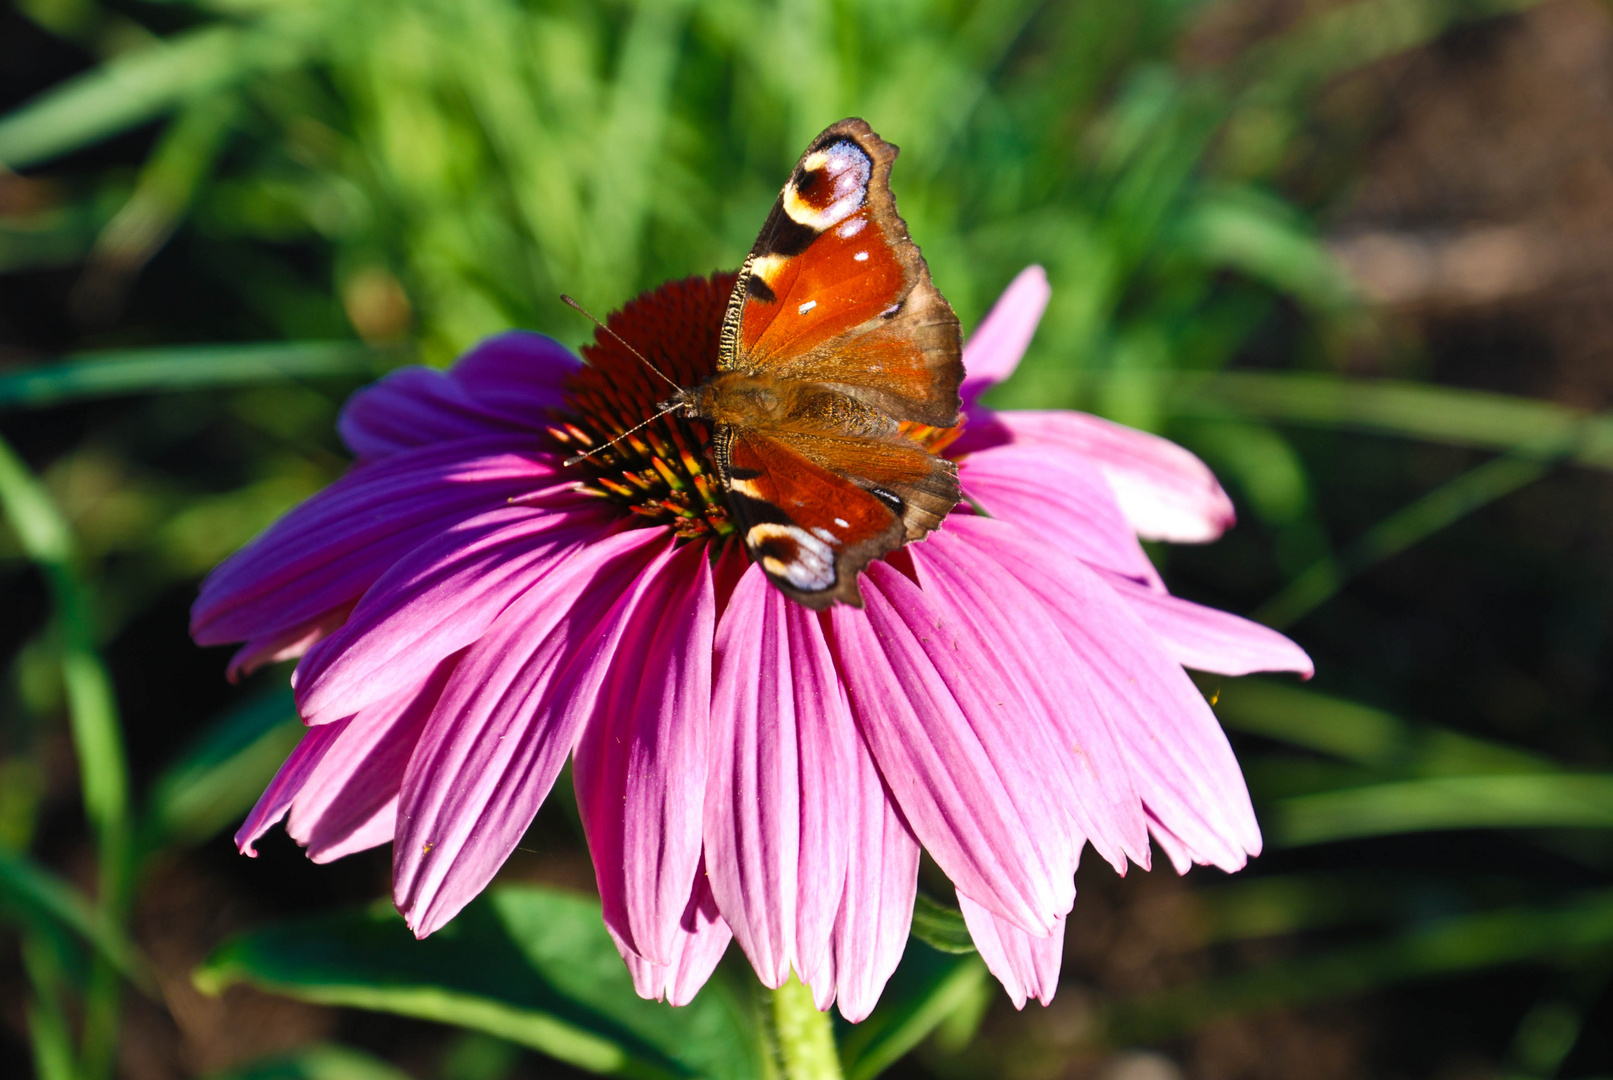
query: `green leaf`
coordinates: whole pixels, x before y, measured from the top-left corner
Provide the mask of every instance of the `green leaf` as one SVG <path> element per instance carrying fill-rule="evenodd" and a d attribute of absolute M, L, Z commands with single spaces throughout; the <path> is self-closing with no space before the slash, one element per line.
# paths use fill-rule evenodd
<path fill-rule="evenodd" d="M 1488 828 L 1561 827 L 1613 828 L 1613 774 L 1539 774 L 1442 777 L 1353 788 L 1281 799 L 1269 807 L 1265 816 L 1268 834 L 1276 845 L 1292 847 L 1348 839 L 1419 831 Z"/>
<path fill-rule="evenodd" d="M 212 1074 L 207 1080 L 410 1080 L 408 1074 L 380 1059 L 350 1047 L 331 1044 L 316 1044 L 286 1055 L 279 1055 L 222 1073 Z"/>
<path fill-rule="evenodd" d="M 989 992 L 989 976 L 981 958 L 940 952 L 922 943 L 910 940 L 901 962 L 881 996 L 879 1004 L 869 1017 L 858 1025 L 838 1024 L 841 1058 L 846 1080 L 869 1080 L 889 1068 L 933 1031 L 961 1011 L 976 1010 L 982 995 Z"/>
<path fill-rule="evenodd" d="M 152 787 L 146 813 L 146 846 L 153 849 L 173 843 L 192 844 L 206 840 L 244 815 L 304 733 L 289 689 L 284 689 L 247 703 L 220 718 L 173 764 L 160 775 Z"/>
<path fill-rule="evenodd" d="M 197 389 L 302 378 L 380 374 L 413 355 L 407 347 L 375 347 L 353 342 L 293 342 L 167 348 L 87 355 L 38 366 L 12 368 L 0 376 L 0 409 L 45 407 L 79 399 Z"/>
<path fill-rule="evenodd" d="M 911 931 L 911 935 L 940 952 L 954 954 L 970 954 L 976 950 L 961 912 L 958 908 L 939 902 L 921 891 L 916 896 Z"/>
<path fill-rule="evenodd" d="M 238 982 L 309 1001 L 399 1014 L 485 1031 L 591 1071 L 629 1077 L 707 1076 L 724 1080 L 759 1076 L 759 1050 L 752 1037 L 750 1015 L 719 980 L 712 980 L 690 1005 L 678 1009 L 637 998 L 629 975 L 604 928 L 598 901 L 542 888 L 504 887 L 484 893 L 443 930 L 417 943 L 394 912 L 346 912 L 274 925 L 228 941 L 195 974 L 196 985 L 212 994 Z"/>

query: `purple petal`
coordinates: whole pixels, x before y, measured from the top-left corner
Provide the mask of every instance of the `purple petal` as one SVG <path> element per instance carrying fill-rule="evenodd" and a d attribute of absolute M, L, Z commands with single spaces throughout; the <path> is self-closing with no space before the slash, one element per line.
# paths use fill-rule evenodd
<path fill-rule="evenodd" d="M 1087 414 L 1069 411 L 1013 411 L 986 413 L 977 409 L 952 452 L 962 454 L 1006 442 L 1039 448 L 1057 448 L 1084 458 L 1100 468 L 1111 484 L 1123 513 L 1139 535 L 1146 539 L 1193 543 L 1214 540 L 1236 521 L 1232 503 L 1207 466 L 1191 452 L 1163 438 Z"/>
<path fill-rule="evenodd" d="M 1017 367 L 1036 330 L 1050 297 L 1050 288 L 1042 266 L 1033 265 L 1020 272 L 1007 288 L 967 342 L 963 355 L 966 377 L 960 392 L 966 402 L 971 402 L 989 387 L 1008 378 Z"/>
<path fill-rule="evenodd" d="M 988 968 L 1000 981 L 1018 1009 L 1022 1009 L 1028 998 L 1034 997 L 1044 1005 L 1050 1004 L 1056 992 L 1064 942 L 1065 920 L 1061 915 L 1047 936 L 1034 937 L 998 917 L 960 892 L 958 901 L 972 938 Z"/>
<path fill-rule="evenodd" d="M 775 989 L 789 979 L 792 969 L 809 980 L 827 958 L 845 876 L 851 824 L 842 798 L 853 770 L 852 755 L 861 751 L 846 699 L 816 615 L 788 601 L 753 564 L 738 584 L 717 626 L 710 762 L 704 822 L 706 861 L 718 905 L 764 985 Z"/>
<path fill-rule="evenodd" d="M 811 980 L 818 1008 L 826 1010 L 837 995 L 841 1014 L 854 1024 L 868 1017 L 905 951 L 916 894 L 920 847 L 883 782 L 867 749 L 859 744 L 850 781 L 841 796 L 851 814 L 851 843 L 844 891 L 835 924 L 832 954 Z"/>
<path fill-rule="evenodd" d="M 286 629 L 248 639 L 232 657 L 226 669 L 226 677 L 232 683 L 266 665 L 301 656 L 313 645 L 339 627 L 350 614 L 351 605 L 343 605 L 311 620 Z"/>
<path fill-rule="evenodd" d="M 1293 671 L 1308 679 L 1314 674 L 1314 665 L 1306 653 L 1286 636 L 1250 620 L 1142 587 L 1125 578 L 1112 577 L 1109 583 L 1159 638 L 1176 661 L 1187 668 L 1233 676 L 1270 671 Z"/>
<path fill-rule="evenodd" d="M 1097 573 L 1006 523 L 955 514 L 947 529 L 998 563 L 1032 590 L 1055 615 L 1065 638 L 1084 664 L 1092 690 L 1126 753 L 1134 783 L 1148 810 L 1190 849 L 1196 859 L 1233 871 L 1261 848 L 1260 836 L 1238 764 L 1209 706 L 1182 669 L 1124 600 Z"/>
<path fill-rule="evenodd" d="M 544 335 L 522 331 L 510 331 L 486 339 L 454 363 L 451 374 L 474 399 L 514 420 L 525 420 L 541 428 L 550 422 L 549 410 L 565 406 L 565 385 L 582 365 L 581 361 L 562 344 Z"/>
<path fill-rule="evenodd" d="M 1019 697 L 966 621 L 883 562 L 871 563 L 864 580 L 865 612 L 836 607 L 831 613 L 835 651 L 861 732 L 912 830 L 950 878 L 1018 925 L 1044 931 L 1073 898 L 1074 851 L 1065 812 L 1067 778 L 1045 750 L 1045 733 L 1025 731 L 1010 703 Z"/>
<path fill-rule="evenodd" d="M 1075 827 L 1122 874 L 1129 858 L 1143 864 L 1149 859 L 1146 820 L 1123 750 L 1083 676 L 1081 659 L 1071 650 L 1053 616 L 1037 596 L 990 559 L 975 552 L 966 540 L 943 530 L 910 550 L 925 592 L 971 622 L 974 640 L 991 643 L 994 666 L 1012 686 L 1012 698 L 998 697 L 1016 719 L 1026 751 L 1064 768 L 1070 801 L 1064 806 Z"/>
<path fill-rule="evenodd" d="M 347 724 L 346 719 L 307 730 L 267 787 L 235 835 L 234 840 L 240 853 L 256 858 L 255 843 L 286 814 L 325 754 L 340 735 Z"/>
<path fill-rule="evenodd" d="M 579 698 L 592 706 L 574 755 L 574 783 L 607 923 L 627 946 L 653 964 L 670 965 L 691 881 L 701 855 L 702 811 L 706 782 L 715 610 L 712 570 L 706 544 L 695 543 L 668 551 L 640 576 L 608 621 L 616 640 L 602 640 L 583 661 L 595 668 L 597 692 Z"/>
<path fill-rule="evenodd" d="M 665 964 L 655 964 L 638 955 L 612 931 L 612 936 L 632 976 L 636 993 L 648 1000 L 665 1000 L 674 1007 L 688 1004 L 708 979 L 725 952 L 732 935 L 719 912 L 702 865 L 698 867 L 691 895 L 671 944 L 670 960 Z"/>
<path fill-rule="evenodd" d="M 1157 571 L 1143 550 L 1103 474 L 1078 456 L 1051 449 L 1010 444 L 971 454 L 960 462 L 960 482 L 964 490 L 988 515 L 1019 525 L 1092 565 L 1129 576 L 1163 590 Z"/>
<path fill-rule="evenodd" d="M 576 358 L 560 344 L 540 335 L 515 331 L 487 340 L 460 359 L 448 373 L 418 366 L 396 370 L 375 384 L 355 393 L 344 407 L 337 428 L 345 444 L 360 458 L 375 459 L 408 449 L 503 432 L 541 436 L 550 421 L 550 411 L 564 406 L 562 387 L 580 365 Z"/>
<path fill-rule="evenodd" d="M 392 840 L 391 829 L 380 834 L 376 819 L 394 805 L 412 752 L 454 666 L 452 658 L 439 665 L 423 685 L 414 686 L 357 712 L 343 723 L 339 736 L 331 743 L 291 806 L 287 832 L 307 849 L 314 862 L 327 862 L 342 855 Z M 361 848 L 353 845 L 359 835 L 375 840 Z"/>
<path fill-rule="evenodd" d="M 267 639 L 288 631 L 301 630 L 357 600 L 396 561 L 426 540 L 468 517 L 570 479 L 557 476 L 555 459 L 528 452 L 529 441 L 504 438 L 421 449 L 357 468 L 280 519 L 254 541 L 221 564 L 205 580 L 192 612 L 191 634 L 200 645 Z"/>
<path fill-rule="evenodd" d="M 533 424 L 515 424 L 479 403 L 448 373 L 424 367 L 414 366 L 393 371 L 377 382 L 353 394 L 344 405 L 336 425 L 342 441 L 359 459 L 374 460 L 406 450 L 499 433 L 520 434 L 530 438 L 536 434 Z"/>
<path fill-rule="evenodd" d="M 402 786 L 393 871 L 395 903 L 417 935 L 424 936 L 443 925 L 485 887 L 516 845 L 549 792 L 571 750 L 594 693 L 582 678 L 588 665 L 573 663 L 666 541 L 660 530 L 640 529 L 605 537 L 582 547 L 513 602 L 461 656 L 411 756 Z"/>
<path fill-rule="evenodd" d="M 370 815 L 327 843 L 309 847 L 307 853 L 310 860 L 319 864 L 329 863 L 353 854 L 394 842 L 399 798 L 394 795 L 376 808 Z"/>
<path fill-rule="evenodd" d="M 490 511 L 446 529 L 399 560 L 367 591 L 344 625 L 305 654 L 293 677 L 299 711 L 308 723 L 318 723 L 349 714 L 422 679 L 440 660 L 477 640 L 514 599 L 580 551 L 618 526 L 619 516 L 598 500 L 567 493 L 567 501 L 540 506 L 512 505 Z"/>

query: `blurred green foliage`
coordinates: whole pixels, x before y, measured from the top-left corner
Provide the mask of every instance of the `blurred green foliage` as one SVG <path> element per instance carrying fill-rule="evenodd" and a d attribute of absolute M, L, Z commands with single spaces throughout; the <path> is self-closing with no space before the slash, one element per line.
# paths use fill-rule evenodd
<path fill-rule="evenodd" d="M 1047 267 L 1054 299 L 1024 368 L 994 399 L 1001 406 L 1082 407 L 1181 439 L 1210 459 L 1272 536 L 1280 589 L 1259 614 L 1284 626 L 1324 607 L 1357 575 L 1568 462 L 1605 471 L 1613 462 L 1610 420 L 1543 403 L 1427 385 L 1343 380 L 1331 362 L 1366 312 L 1283 178 L 1309 145 L 1305 110 L 1328 80 L 1477 20 L 1526 7 L 1520 0 L 1365 0 L 1334 7 L 1217 65 L 1184 62 L 1184 35 L 1203 5 L 1177 0 L 1117 4 L 982 0 L 552 0 L 153 0 L 24 0 L 22 12 L 87 57 L 85 68 L 0 117 L 0 163 L 44 195 L 0 220 L 0 274 L 78 268 L 74 299 L 102 351 L 0 371 L 0 411 L 13 417 L 109 397 L 133 404 L 53 456 L 40 475 L 0 442 L 0 573 L 34 566 L 48 584 L 50 612 L 13 657 L 0 788 L 0 915 L 19 929 L 35 1068 L 42 1077 L 93 1080 L 111 1073 L 124 981 L 149 989 L 148 965 L 128 931 L 131 901 L 152 868 L 229 828 L 251 803 L 298 730 L 286 694 L 245 697 L 180 750 L 134 798 L 104 647 L 176 584 L 187 584 L 344 466 L 329 434 L 340 391 L 413 355 L 443 364 L 481 336 L 516 325 L 580 342 L 589 328 L 557 301 L 563 289 L 601 313 L 660 281 L 738 264 L 800 148 L 828 122 L 857 113 L 905 149 L 892 179 L 904 216 L 967 327 L 1026 263 Z M 1596 982 L 1613 972 L 1613 863 L 1582 835 L 1613 827 L 1613 775 L 1287 684 L 1245 680 L 1215 692 L 1226 725 L 1249 736 L 1248 771 L 1273 848 L 1434 831 L 1501 828 L 1577 860 L 1592 884 L 1430 882 L 1412 875 L 1290 868 L 1199 890 L 1204 947 L 1294 938 L 1301 948 L 1102 1008 L 1086 1045 L 1158 1043 L 1231 1013 L 1287 1006 L 1437 975 L 1528 961 L 1572 974 L 1519 1019 L 1511 1065 L 1519 1076 L 1552 1076 L 1576 1043 Z M 345 911 L 266 928 L 228 943 L 199 973 L 213 989 L 238 980 L 308 999 L 454 1023 L 476 1031 L 454 1051 L 468 1075 L 505 1076 L 512 1041 L 584 1067 L 630 1075 L 750 1075 L 759 1065 L 745 996 L 722 980 L 677 1019 L 635 999 L 589 905 L 550 890 L 502 889 L 423 947 L 387 916 Z M 914 948 L 877 1014 L 841 1039 L 846 1074 L 871 1078 L 928 1037 L 959 1073 L 992 993 L 949 908 L 922 897 Z M 1318 429 L 1493 453 L 1333 550 L 1296 432 Z M 59 718 L 70 729 L 97 863 L 93 898 L 51 868 L 37 840 L 44 732 Z M 178 237 L 227 312 L 156 324 L 116 318 L 141 273 Z M 320 1045 L 233 1074 L 243 1077 L 386 1078 L 393 1068 L 345 1047 Z M 229 476 L 174 459 L 209 425 L 230 426 Z M 1265 370 L 1227 370 L 1281 316 L 1283 354 Z"/>

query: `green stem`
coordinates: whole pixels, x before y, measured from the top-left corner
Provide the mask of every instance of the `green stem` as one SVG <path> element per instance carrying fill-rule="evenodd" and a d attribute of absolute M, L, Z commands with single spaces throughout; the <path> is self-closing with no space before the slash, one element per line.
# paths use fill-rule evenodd
<path fill-rule="evenodd" d="M 10 446 L 0 439 L 0 509 L 28 557 L 40 568 L 50 589 L 61 639 L 62 671 L 74 744 L 78 756 L 84 806 L 97 842 L 99 870 L 98 908 L 102 927 L 122 930 L 130 902 L 133 854 L 130 828 L 128 772 L 112 681 L 99 651 L 90 589 L 79 566 L 71 527 L 44 487 Z M 121 978 L 115 966 L 99 955 L 93 962 L 86 991 L 79 1073 L 88 1080 L 111 1076 L 121 1009 Z"/>
<path fill-rule="evenodd" d="M 771 995 L 773 1033 L 783 1080 L 842 1080 L 843 1076 L 835 1043 L 830 1015 L 817 1009 L 810 989 L 793 977 Z"/>

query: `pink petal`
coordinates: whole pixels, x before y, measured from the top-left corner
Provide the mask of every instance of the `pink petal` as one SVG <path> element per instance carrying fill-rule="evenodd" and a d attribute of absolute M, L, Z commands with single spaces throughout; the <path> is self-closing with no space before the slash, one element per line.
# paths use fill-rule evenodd
<path fill-rule="evenodd" d="M 849 1022 L 859 1022 L 869 1016 L 905 951 L 916 894 L 920 848 L 864 746 L 859 745 L 850 782 L 841 796 L 852 816 L 851 843 L 845 886 L 835 924 L 832 956 L 811 979 L 817 1006 L 825 1011 L 838 994 L 840 1012 Z"/>
<path fill-rule="evenodd" d="M 1156 842 L 1172 864 L 1174 870 L 1180 875 L 1186 874 L 1195 863 L 1194 853 L 1190 846 L 1161 823 L 1151 812 L 1149 818 L 1150 831 Z"/>
<path fill-rule="evenodd" d="M 461 656 L 415 748 L 403 780 L 394 857 L 394 900 L 415 933 L 423 937 L 443 925 L 484 888 L 512 851 L 549 792 L 572 748 L 597 686 L 591 646 L 623 596 L 667 542 L 659 530 L 640 529 L 604 537 L 582 547 L 513 602 Z"/>
<path fill-rule="evenodd" d="M 350 614 L 351 605 L 343 605 L 305 622 L 282 630 L 248 639 L 232 657 L 226 669 L 226 677 L 232 683 L 266 665 L 301 656 L 313 645 L 340 626 Z"/>
<path fill-rule="evenodd" d="M 1006 441 L 1034 448 L 1057 448 L 1087 459 L 1102 470 L 1112 486 L 1122 512 L 1139 535 L 1146 539 L 1191 543 L 1214 540 L 1236 521 L 1232 503 L 1207 466 L 1190 452 L 1166 439 L 1087 414 L 1069 411 L 1009 411 L 983 414 L 977 410 L 953 450 L 960 454 Z"/>
<path fill-rule="evenodd" d="M 617 640 L 601 640 L 583 660 L 596 670 L 597 693 L 580 696 L 590 712 L 575 751 L 573 778 L 607 923 L 629 949 L 653 963 L 670 966 L 689 887 L 701 855 L 702 808 L 706 783 L 715 611 L 712 570 L 706 544 L 694 543 L 667 552 L 637 579 L 608 622 Z"/>
<path fill-rule="evenodd" d="M 837 607 L 831 612 L 835 651 L 861 732 L 913 831 L 951 879 L 1017 924 L 1044 932 L 1073 899 L 1074 850 L 1066 821 L 1065 773 L 1046 753 L 1044 733 L 1026 732 L 1008 703 L 1019 698 L 969 624 L 882 561 L 871 564 L 864 578 L 865 613 Z"/>
<path fill-rule="evenodd" d="M 636 993 L 648 1000 L 665 1000 L 674 1007 L 688 1004 L 708 979 L 725 952 L 733 935 L 719 913 L 702 865 L 698 867 L 691 895 L 672 941 L 669 961 L 665 964 L 655 964 L 639 956 L 612 931 L 612 936 L 632 976 Z"/>
<path fill-rule="evenodd" d="M 256 858 L 255 843 L 286 814 L 325 754 L 340 735 L 347 724 L 346 719 L 308 730 L 279 769 L 235 835 L 234 840 L 240 853 Z"/>
<path fill-rule="evenodd" d="M 329 863 L 353 854 L 393 842 L 399 801 L 396 794 L 378 806 L 363 820 L 355 824 L 341 835 L 316 846 L 310 845 L 306 853 L 311 861 L 318 864 Z"/>
<path fill-rule="evenodd" d="M 392 564 L 422 543 L 468 517 L 558 483 L 554 458 L 530 454 L 527 439 L 514 442 L 506 438 L 420 449 L 357 468 L 280 519 L 254 541 L 221 564 L 205 580 L 192 612 L 191 634 L 200 645 L 269 640 L 290 632 L 298 634 L 357 600 Z"/>
<path fill-rule="evenodd" d="M 958 901 L 972 938 L 988 968 L 1000 981 L 1018 1009 L 1022 1009 L 1028 998 L 1034 997 L 1044 1005 L 1050 1004 L 1057 989 L 1065 931 L 1065 917 L 1057 919 L 1051 932 L 1044 937 L 1034 937 L 998 917 L 960 892 Z"/>
<path fill-rule="evenodd" d="M 965 402 L 970 402 L 987 388 L 1008 378 L 1017 367 L 1036 330 L 1050 297 L 1050 289 L 1045 272 L 1040 265 L 1031 265 L 1019 273 L 969 338 L 962 356 L 967 375 L 960 391 Z"/>
<path fill-rule="evenodd" d="M 394 805 L 412 752 L 454 666 L 452 658 L 439 666 L 422 685 L 414 686 L 359 711 L 342 723 L 340 735 L 331 743 L 292 804 L 286 831 L 307 849 L 314 862 L 325 862 L 363 848 L 354 846 L 357 835 L 375 839 L 364 847 L 392 841 L 391 830 L 380 833 L 375 819 Z"/>
<path fill-rule="evenodd" d="M 1147 827 L 1143 807 L 1132 781 L 1124 752 L 1085 680 L 1082 661 L 1070 648 L 1052 615 L 1033 593 L 992 560 L 975 552 L 966 540 L 943 530 L 910 550 L 926 594 L 970 621 L 974 640 L 990 643 L 995 666 L 1013 686 L 1013 698 L 1000 697 L 1017 723 L 1028 752 L 1060 765 L 1067 777 L 1070 802 L 1065 806 L 1079 835 L 1089 837 L 1100 854 L 1123 874 L 1129 858 L 1145 865 L 1148 858 Z"/>
<path fill-rule="evenodd" d="M 503 432 L 540 436 L 551 421 L 550 411 L 564 406 L 562 386 L 581 364 L 560 344 L 540 335 L 516 331 L 486 340 L 457 362 L 448 373 L 417 366 L 400 369 L 354 394 L 344 407 L 337 428 L 345 444 L 360 458 L 375 459 L 408 449 Z"/>
<path fill-rule="evenodd" d="M 809 979 L 827 957 L 845 877 L 850 821 L 843 799 L 860 746 L 844 694 L 816 616 L 786 599 L 753 564 L 739 583 L 717 626 L 710 762 L 704 820 L 706 861 L 717 903 L 764 985 L 775 989 L 789 979 L 792 969 Z"/>
<path fill-rule="evenodd" d="M 1125 578 L 1111 577 L 1108 582 L 1161 641 L 1177 662 L 1188 668 L 1234 676 L 1267 671 L 1294 671 L 1309 679 L 1314 673 L 1314 665 L 1306 653 L 1286 636 L 1250 620 L 1142 587 Z"/>
<path fill-rule="evenodd" d="M 1149 811 L 1192 850 L 1195 858 L 1231 870 L 1239 868 L 1261 848 L 1260 836 L 1240 770 L 1223 733 L 1202 695 L 1149 629 L 1104 579 L 1081 563 L 1006 523 L 954 514 L 947 529 L 993 559 L 1031 589 L 1056 616 L 1063 635 L 1084 662 L 1090 686 L 1125 751 L 1136 788 Z"/>
<path fill-rule="evenodd" d="M 311 724 L 338 718 L 423 679 L 440 660 L 477 640 L 514 599 L 589 544 L 619 526 L 619 516 L 597 499 L 567 494 L 568 502 L 539 506 L 503 506 L 448 528 L 395 563 L 365 594 L 343 626 L 306 653 L 293 676 L 300 714 Z"/>
<path fill-rule="evenodd" d="M 1055 449 L 1008 444 L 971 454 L 960 462 L 960 482 L 965 492 L 990 516 L 1017 524 L 1090 564 L 1163 588 L 1157 573 L 1124 515 L 1105 476 L 1082 458 Z"/>

